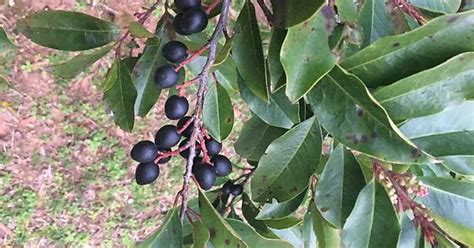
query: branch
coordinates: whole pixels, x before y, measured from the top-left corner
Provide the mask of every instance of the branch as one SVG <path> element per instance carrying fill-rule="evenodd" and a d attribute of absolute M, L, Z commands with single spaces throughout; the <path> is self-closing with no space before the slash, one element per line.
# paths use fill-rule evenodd
<path fill-rule="evenodd" d="M 428 22 L 426 18 L 410 3 L 406 0 L 394 0 L 395 5 L 407 14 L 414 18 L 420 25 L 424 25 L 425 24 Z"/>
<path fill-rule="evenodd" d="M 209 50 L 208 53 L 208 57 L 204 66 L 201 72 L 198 76 L 199 86 L 194 114 L 193 131 L 190 141 L 191 145 L 189 151 L 189 156 L 187 160 L 186 171 L 183 177 L 184 180 L 182 189 L 180 192 L 182 200 L 182 206 L 180 212 L 180 217 L 183 222 L 188 207 L 189 187 L 192 175 L 193 161 L 196 155 L 195 151 L 196 145 L 196 141 L 201 133 L 201 120 L 200 115 L 201 115 L 204 96 L 207 90 L 207 86 L 209 78 L 210 69 L 214 63 L 216 56 L 218 40 L 226 25 L 230 6 L 230 0 L 223 0 L 220 18 L 214 31 L 207 45 Z"/>
<path fill-rule="evenodd" d="M 270 26 L 273 26 L 274 17 L 272 13 L 269 9 L 267 5 L 265 4 L 264 0 L 257 0 L 258 5 L 259 5 L 263 12 Z"/>

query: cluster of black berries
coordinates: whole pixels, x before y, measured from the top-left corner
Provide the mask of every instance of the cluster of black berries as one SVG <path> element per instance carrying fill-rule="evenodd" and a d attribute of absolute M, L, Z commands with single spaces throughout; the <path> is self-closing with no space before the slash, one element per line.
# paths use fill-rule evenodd
<path fill-rule="evenodd" d="M 177 33 L 183 35 L 189 35 L 203 31 L 206 27 L 208 23 L 208 18 L 206 13 L 201 9 L 201 0 L 175 0 L 174 4 L 179 13 L 175 17 L 173 25 Z M 177 41 L 171 41 L 162 47 L 162 53 L 169 63 L 161 66 L 155 71 L 155 84 L 161 89 L 173 87 L 177 82 L 179 78 L 179 68 L 172 64 L 179 64 L 186 60 L 188 56 L 188 49 L 184 43 Z"/>

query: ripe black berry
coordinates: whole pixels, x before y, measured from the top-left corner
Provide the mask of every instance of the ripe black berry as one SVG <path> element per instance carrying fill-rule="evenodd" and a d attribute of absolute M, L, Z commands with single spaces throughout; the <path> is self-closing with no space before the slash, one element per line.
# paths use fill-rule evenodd
<path fill-rule="evenodd" d="M 160 171 L 159 166 L 152 162 L 148 162 L 150 163 L 140 163 L 137 168 L 135 173 L 135 177 L 137 184 L 142 185 L 144 185 L 149 184 L 156 180 L 160 173 Z"/>
<path fill-rule="evenodd" d="M 226 157 L 222 155 L 216 155 L 212 157 L 211 161 L 213 164 L 214 169 L 216 172 L 217 176 L 221 176 L 220 177 L 229 175 L 232 170 L 232 165 L 229 159 Z"/>
<path fill-rule="evenodd" d="M 155 136 L 155 142 L 156 146 L 160 149 L 167 149 L 172 147 L 179 143 L 181 136 L 178 132 L 176 126 L 170 125 L 166 125 L 164 126 L 158 130 Z"/>
<path fill-rule="evenodd" d="M 187 49 L 186 45 L 181 42 L 177 41 L 171 41 L 164 45 L 162 49 L 162 53 L 165 59 L 172 63 L 180 63 L 184 61 L 187 57 L 188 56 Z"/>
<path fill-rule="evenodd" d="M 206 147 L 208 154 L 208 155 L 213 156 L 219 154 L 222 148 L 222 144 L 212 138 L 205 140 L 205 143 Z"/>
<path fill-rule="evenodd" d="M 196 156 L 193 160 L 192 174 L 193 173 L 194 175 L 196 170 L 202 163 L 202 157 L 200 157 Z"/>
<path fill-rule="evenodd" d="M 147 163 L 152 161 L 156 158 L 158 150 L 158 149 L 154 143 L 150 141 L 144 140 L 145 141 L 141 141 L 134 145 L 130 153 L 131 156 L 135 161 L 143 163 Z"/>
<path fill-rule="evenodd" d="M 183 136 L 189 138 L 191 137 L 193 129 L 193 125 L 194 121 L 193 120 L 181 134 Z M 192 117 L 186 116 L 178 120 L 177 127 L 180 131 L 184 126 L 191 118 Z"/>
<path fill-rule="evenodd" d="M 231 191 L 230 193 L 235 196 L 237 196 L 243 193 L 243 186 L 240 184 L 235 184 L 237 185 L 232 185 L 230 189 Z"/>
<path fill-rule="evenodd" d="M 203 31 L 206 27 L 208 23 L 208 18 L 206 13 L 202 9 L 198 8 L 194 8 L 188 10 L 185 12 L 176 16 L 174 22 L 175 31 L 182 35 L 187 35 L 197 33 Z"/>
<path fill-rule="evenodd" d="M 177 120 L 185 116 L 188 111 L 189 107 L 189 104 L 186 98 L 175 95 L 169 97 L 165 103 L 165 114 L 169 119 L 173 120 Z"/>
<path fill-rule="evenodd" d="M 231 181 L 227 181 L 222 187 L 222 189 L 221 189 L 223 194 L 228 195 L 231 193 L 231 190 L 234 185 Z"/>
<path fill-rule="evenodd" d="M 179 73 L 175 71 L 175 69 L 173 65 L 169 64 L 165 64 L 157 69 L 155 73 L 155 83 L 159 89 L 169 88 L 175 85 L 177 82 L 179 78 Z"/>
<path fill-rule="evenodd" d="M 180 154 L 182 157 L 187 159 L 189 156 L 189 147 L 188 149 L 181 151 Z M 199 143 L 196 143 L 195 151 L 196 155 L 196 157 L 199 156 L 201 151 Z M 189 139 L 184 139 L 186 140 L 181 141 L 179 145 L 179 149 L 180 148 L 186 145 L 189 141 Z"/>
<path fill-rule="evenodd" d="M 211 165 L 207 164 L 202 164 L 198 166 L 197 166 L 195 170 L 194 175 L 195 177 L 202 189 L 206 190 L 210 189 L 213 185 L 216 179 L 216 174 L 214 170 Z"/>
<path fill-rule="evenodd" d="M 162 158 L 156 163 L 160 164 L 163 164 L 169 162 L 171 160 L 171 156 L 167 156 L 167 157 Z M 161 153 L 170 152 L 171 152 L 171 149 L 169 148 L 167 149 L 163 149 L 159 150 L 158 154 L 160 155 Z"/>
<path fill-rule="evenodd" d="M 199 7 L 201 4 L 201 0 L 175 0 L 174 3 L 175 6 L 178 10 L 183 11 L 187 10 L 187 9 Z"/>

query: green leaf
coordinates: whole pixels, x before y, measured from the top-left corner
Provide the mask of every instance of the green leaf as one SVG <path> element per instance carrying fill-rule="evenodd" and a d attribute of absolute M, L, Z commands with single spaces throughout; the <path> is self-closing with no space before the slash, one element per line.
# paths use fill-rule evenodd
<path fill-rule="evenodd" d="M 212 83 L 209 87 L 204 100 L 203 109 L 203 119 L 204 125 L 211 136 L 219 142 L 227 138 L 231 131 L 233 127 L 234 118 L 234 114 L 231 101 L 229 96 L 224 88 L 217 83 Z"/>
<path fill-rule="evenodd" d="M 307 194 L 307 189 L 294 198 L 284 202 L 278 202 L 274 199 L 272 203 L 268 203 L 264 205 L 256 217 L 256 219 L 261 220 L 274 220 L 283 219 L 287 217 L 297 210 L 306 198 Z"/>
<path fill-rule="evenodd" d="M 310 177 L 315 170 L 321 155 L 322 138 L 321 137 L 321 130 L 316 119 L 314 117 L 299 124 L 271 143 L 262 157 L 252 179 L 251 189 L 253 199 L 258 202 L 269 202 L 274 198 L 280 202 L 289 200 L 298 195 L 306 189 L 308 185 Z"/>
<path fill-rule="evenodd" d="M 283 240 L 284 240 L 291 244 L 293 248 L 294 247 L 296 248 L 304 247 L 303 236 L 302 232 L 301 227 L 297 226 L 292 226 L 291 228 L 279 230 L 277 229 L 273 230 L 276 234 L 278 236 Z"/>
<path fill-rule="evenodd" d="M 256 116 L 253 116 L 250 120 L 244 123 L 242 130 L 237 140 L 234 145 L 236 153 L 245 158 L 252 161 L 259 161 L 261 157 L 264 153 L 267 147 L 277 138 L 284 134 L 287 130 L 269 125 Z"/>
<path fill-rule="evenodd" d="M 201 221 L 197 221 L 193 223 L 193 234 L 192 232 L 193 240 L 193 248 L 207 248 L 208 243 L 210 236 L 209 232 L 205 225 L 200 222 Z"/>
<path fill-rule="evenodd" d="M 428 189 L 428 195 L 424 197 L 416 198 L 421 202 L 427 206 L 434 214 L 434 218 L 437 224 L 454 237 L 470 246 L 474 245 L 474 236 L 471 235 L 474 231 L 474 215 L 472 214 L 474 211 L 474 183 L 444 178 L 430 177 L 423 177 L 419 179 Z"/>
<path fill-rule="evenodd" d="M 16 48 L 14 44 L 8 37 L 4 29 L 0 25 L 0 55 L 3 56 L 7 53 L 15 50 Z"/>
<path fill-rule="evenodd" d="M 89 67 L 97 61 L 106 55 L 114 46 L 105 46 L 91 53 L 85 54 L 80 54 L 76 56 L 70 60 L 60 64 L 52 65 L 51 68 L 52 73 L 59 77 L 66 79 L 71 79 L 87 69 Z"/>
<path fill-rule="evenodd" d="M 342 231 L 342 239 L 343 247 L 396 247 L 401 228 L 394 208 L 384 188 L 378 182 L 371 181 L 360 193 L 355 206 L 351 214 L 347 220 Z"/>
<path fill-rule="evenodd" d="M 316 235 L 318 247 L 325 247 L 329 248 L 334 247 L 341 247 L 341 241 L 340 230 L 333 227 L 330 223 L 325 220 L 312 201 L 309 206 L 309 210 L 311 214 L 313 223 L 314 231 Z"/>
<path fill-rule="evenodd" d="M 282 81 L 286 80 L 286 76 L 282 64 L 280 60 L 280 52 L 284 41 L 287 34 L 287 29 L 283 29 L 275 27 L 272 32 L 271 38 L 268 50 L 268 54 L 267 59 L 269 79 L 272 91 L 276 90 Z"/>
<path fill-rule="evenodd" d="M 419 245 L 421 236 L 421 232 L 417 229 L 412 221 L 408 216 L 407 214 L 402 214 L 401 225 L 401 232 L 398 241 L 397 247 L 404 248 L 415 248 L 420 247 Z"/>
<path fill-rule="evenodd" d="M 238 73 L 234 62 L 232 56 L 228 56 L 224 62 L 217 67 L 212 67 L 211 70 L 215 70 L 213 73 L 215 74 L 221 86 L 223 86 L 230 95 L 234 94 L 238 89 L 237 80 L 238 82 Z M 187 66 L 193 75 L 197 76 L 201 71 L 206 61 L 206 58 L 201 56 L 190 62 Z"/>
<path fill-rule="evenodd" d="M 254 94 L 251 91 L 244 83 L 242 77 L 239 77 L 238 83 L 241 96 L 243 100 L 247 103 L 249 108 L 262 120 L 270 125 L 287 129 L 291 128 L 294 124 L 299 123 L 299 108 L 298 104 L 292 104 L 288 99 L 284 92 L 284 88 L 281 88 L 270 95 L 267 102 L 263 101 Z"/>
<path fill-rule="evenodd" d="M 286 28 L 296 25 L 303 22 L 312 16 L 318 9 L 318 8 L 324 4 L 324 0 L 300 0 L 296 1 L 292 0 L 271 0 L 273 12 L 274 24 L 279 27 Z"/>
<path fill-rule="evenodd" d="M 421 148 L 433 155 L 438 156 L 467 155 L 474 155 L 474 101 L 468 101 L 464 103 L 447 109 L 446 110 L 436 114 L 412 119 L 406 122 L 400 129 L 402 132 Z"/>
<path fill-rule="evenodd" d="M 253 5 L 250 1 L 246 1 L 235 24 L 235 33 L 233 37 L 232 56 L 240 74 L 242 77 L 244 82 L 251 92 L 264 101 L 268 101 L 268 94 L 266 80 L 265 63 L 263 53 L 262 42 L 255 13 L 255 9 Z"/>
<path fill-rule="evenodd" d="M 7 90 L 10 86 L 10 84 L 8 80 L 2 75 L 0 75 L 0 92 Z"/>
<path fill-rule="evenodd" d="M 356 6 L 354 1 L 352 0 L 336 0 L 336 4 L 341 21 L 346 22 L 354 23 L 357 22 L 358 14 L 357 6 Z"/>
<path fill-rule="evenodd" d="M 453 156 L 446 156 L 442 157 L 443 163 L 446 167 L 455 172 L 459 174 L 468 175 L 474 175 L 474 163 L 474 155 L 455 155 Z"/>
<path fill-rule="evenodd" d="M 346 220 L 353 208 L 360 190 L 365 186 L 365 182 L 363 174 L 352 152 L 341 145 L 339 145 L 332 153 L 316 185 L 315 198 L 316 205 L 322 216 L 329 222 L 338 228 L 342 228 Z"/>
<path fill-rule="evenodd" d="M 403 135 L 389 118 L 384 110 L 373 98 L 370 93 L 361 81 L 356 77 L 346 72 L 337 65 L 307 96 L 307 102 L 311 105 L 314 112 L 322 126 L 337 140 L 348 147 L 388 162 L 407 164 L 418 163 L 427 163 L 432 159 L 417 148 L 408 140 Z"/>
<path fill-rule="evenodd" d="M 303 219 L 302 233 L 304 245 L 304 248 L 314 248 L 318 247 L 316 234 L 314 230 L 314 224 L 311 213 L 308 211 L 305 215 Z"/>
<path fill-rule="evenodd" d="M 411 0 L 410 3 L 417 7 L 433 12 L 443 13 L 444 14 L 451 14 L 456 13 L 459 9 L 461 4 L 461 0 L 448 0 L 450 1 L 442 0 Z"/>
<path fill-rule="evenodd" d="M 219 66 L 220 65 L 228 58 L 232 47 L 233 40 L 232 36 L 231 38 L 226 39 L 224 46 L 217 52 L 216 58 L 214 62 L 213 67 Z"/>
<path fill-rule="evenodd" d="M 462 103 L 467 99 L 474 99 L 474 53 L 470 52 L 459 55 L 436 67 L 405 78 L 390 85 L 382 88 L 374 93 L 374 96 L 387 111 L 391 118 L 397 120 L 401 120 L 433 114 L 439 112 L 448 107 Z"/>
<path fill-rule="evenodd" d="M 287 229 L 297 225 L 301 223 L 303 221 L 297 217 L 296 218 L 293 214 L 282 219 L 270 220 L 265 220 L 265 222 L 271 229 L 275 233 L 274 229 L 279 229 L 279 230 L 283 229 Z"/>
<path fill-rule="evenodd" d="M 247 193 L 244 192 L 242 196 L 242 213 L 245 219 L 252 227 L 254 227 L 257 232 L 263 236 L 269 238 L 278 238 L 268 227 L 265 222 L 261 220 L 257 220 L 256 218 L 259 213 L 259 210 L 255 204 L 250 198 Z"/>
<path fill-rule="evenodd" d="M 178 248 L 182 248 L 182 227 L 181 222 L 179 218 L 179 208 L 174 208 L 169 211 L 165 220 L 161 226 L 158 231 L 153 234 L 142 243 L 138 247 L 145 248 L 157 248 L 161 247 Z"/>
<path fill-rule="evenodd" d="M 251 227 L 244 223 L 238 220 L 231 219 L 227 219 L 227 221 L 232 228 L 239 234 L 248 246 L 250 248 L 272 247 L 273 248 L 292 248 L 291 244 L 287 242 L 282 240 L 270 239 L 263 237 L 259 234 Z"/>
<path fill-rule="evenodd" d="M 155 36 L 155 35 L 146 29 L 143 25 L 136 21 L 134 21 L 129 24 L 129 31 L 132 36 L 136 38 L 150 38 Z"/>
<path fill-rule="evenodd" d="M 200 190 L 199 194 L 200 212 L 202 217 L 202 221 L 209 231 L 210 235 L 210 241 L 214 247 L 224 247 L 224 245 L 231 247 L 239 247 L 243 248 L 248 247 L 239 236 L 237 232 L 226 222 L 214 208 L 209 200 L 204 193 Z"/>
<path fill-rule="evenodd" d="M 360 12 L 359 18 L 359 22 L 362 27 L 364 37 L 362 47 L 366 47 L 377 40 L 385 36 L 391 35 L 395 34 L 395 29 L 394 25 L 391 20 L 388 11 L 388 7 L 385 1 L 375 0 L 365 0 Z"/>
<path fill-rule="evenodd" d="M 123 61 L 117 60 L 112 66 L 107 77 L 104 88 L 104 99 L 111 109 L 114 116 L 115 123 L 121 128 L 126 131 L 130 131 L 133 129 L 134 121 L 134 110 L 133 106 L 137 97 L 136 87 L 133 83 L 128 69 Z"/>
<path fill-rule="evenodd" d="M 336 56 L 331 51 L 328 44 L 328 38 L 331 30 L 328 30 L 328 22 L 333 21 L 326 18 L 323 12 L 323 6 L 309 20 L 303 23 L 289 29 L 281 50 L 281 61 L 287 76 L 286 94 L 292 102 L 297 101 L 315 86 L 319 80 L 333 68 L 337 61 Z"/>
<path fill-rule="evenodd" d="M 464 0 L 462 6 L 461 11 L 465 11 L 474 9 L 474 0 Z"/>
<path fill-rule="evenodd" d="M 90 49 L 103 46 L 115 40 L 118 35 L 120 30 L 117 26 L 110 22 L 91 16 L 82 13 L 57 10 L 49 10 L 32 14 L 18 21 L 17 26 L 19 31 L 34 42 L 42 46 L 60 50 L 71 51 L 78 51 Z"/>
<path fill-rule="evenodd" d="M 373 44 L 345 60 L 341 65 L 349 71 L 357 75 L 367 86 L 372 87 L 383 85 L 387 85 L 413 74 L 427 69 L 437 65 L 458 54 L 471 51 L 474 51 L 474 11 L 470 11 L 462 13 L 444 16 L 434 19 L 427 24 L 419 28 L 402 35 L 386 37 L 379 40 Z"/>

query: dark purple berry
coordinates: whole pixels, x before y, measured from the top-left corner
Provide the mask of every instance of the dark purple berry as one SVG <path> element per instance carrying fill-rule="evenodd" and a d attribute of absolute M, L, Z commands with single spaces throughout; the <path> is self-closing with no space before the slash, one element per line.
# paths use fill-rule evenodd
<path fill-rule="evenodd" d="M 137 168 L 135 173 L 135 177 L 137 184 L 142 185 L 150 184 L 151 183 L 156 180 L 160 173 L 160 169 L 158 165 L 152 162 L 148 162 L 150 163 L 140 163 Z"/>
<path fill-rule="evenodd" d="M 156 146 L 160 149 L 168 149 L 174 146 L 180 142 L 181 136 L 178 132 L 176 126 L 170 125 L 166 125 L 164 126 L 158 130 L 155 136 L 155 142 Z"/>
<path fill-rule="evenodd" d="M 150 141 L 144 140 L 145 141 L 141 141 L 134 145 L 130 153 L 131 156 L 135 161 L 143 163 L 147 163 L 152 161 L 156 158 L 158 150 L 158 149 L 154 143 Z"/>
<path fill-rule="evenodd" d="M 230 189 L 231 192 L 230 193 L 235 196 L 237 196 L 243 193 L 243 186 L 240 184 L 235 184 L 237 185 L 232 185 Z"/>
<path fill-rule="evenodd" d="M 180 152 L 180 154 L 182 157 L 187 159 L 189 156 L 189 148 Z M 196 155 L 194 156 L 199 156 L 201 151 L 199 143 L 196 143 L 195 151 Z M 179 145 L 179 149 L 180 148 L 186 145 L 189 141 L 189 139 L 184 139 L 186 140 L 181 141 Z"/>
<path fill-rule="evenodd" d="M 226 157 L 222 155 L 216 155 L 211 158 L 211 163 L 212 161 L 214 169 L 216 172 L 217 176 L 221 177 L 226 176 L 230 174 L 232 170 L 232 165 L 230 160 Z"/>
<path fill-rule="evenodd" d="M 206 27 L 208 23 L 208 18 L 206 13 L 202 9 L 198 8 L 194 8 L 188 10 L 181 14 L 176 16 L 174 23 L 175 31 L 182 35 L 188 35 L 196 33 L 203 31 Z"/>
<path fill-rule="evenodd" d="M 222 190 L 221 188 L 223 194 L 228 195 L 231 193 L 231 190 L 234 184 L 230 181 L 228 181 L 222 186 Z"/>
<path fill-rule="evenodd" d="M 181 42 L 177 41 L 171 41 L 164 45 L 162 49 L 162 53 L 165 59 L 172 63 L 180 63 L 184 61 L 187 58 L 188 54 L 186 45 Z"/>
<path fill-rule="evenodd" d="M 180 11 L 184 11 L 188 9 L 193 8 L 200 7 L 201 5 L 201 0 L 175 0 L 174 3 L 175 7 Z"/>
<path fill-rule="evenodd" d="M 173 120 L 177 120 L 185 116 L 188 111 L 189 107 L 189 104 L 186 98 L 175 95 L 169 97 L 165 103 L 165 114 L 169 119 Z"/>
<path fill-rule="evenodd" d="M 175 85 L 177 82 L 179 78 L 179 73 L 175 71 L 175 69 L 173 65 L 169 64 L 165 64 L 165 65 L 159 67 L 155 72 L 155 84 L 156 84 L 158 88 L 162 89 L 169 88 Z"/>
<path fill-rule="evenodd" d="M 213 156 L 219 154 L 222 148 L 222 144 L 212 138 L 205 140 L 205 143 L 208 155 L 211 156 Z"/>
<path fill-rule="evenodd" d="M 170 161 L 171 160 L 171 156 L 167 156 L 167 157 L 162 158 L 156 163 L 160 164 L 164 164 Z M 162 152 L 163 153 L 171 152 L 171 149 L 169 148 L 167 149 L 165 149 L 159 150 L 158 154 L 159 156 Z"/>
<path fill-rule="evenodd" d="M 194 121 L 193 120 L 181 134 L 183 136 L 189 138 L 191 137 L 193 129 L 193 125 Z M 184 126 L 191 118 L 192 117 L 186 116 L 178 120 L 177 127 L 180 131 Z"/>
<path fill-rule="evenodd" d="M 199 184 L 202 189 L 206 190 L 210 189 L 213 185 L 216 179 L 216 174 L 214 170 L 211 165 L 207 164 L 200 164 L 200 165 L 196 167 L 194 175 Z"/>

